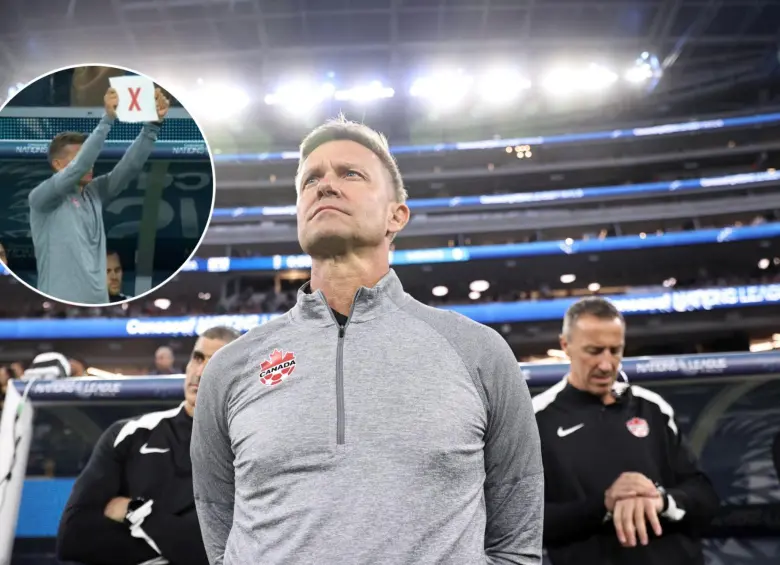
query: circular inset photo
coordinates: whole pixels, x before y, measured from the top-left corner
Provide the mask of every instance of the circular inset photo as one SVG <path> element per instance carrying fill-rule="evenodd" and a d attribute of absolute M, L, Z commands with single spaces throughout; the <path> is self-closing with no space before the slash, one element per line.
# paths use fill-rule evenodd
<path fill-rule="evenodd" d="M 82 306 L 97 306 L 126 302 L 154 290 L 173 277 L 194 254 L 210 221 L 214 200 L 214 167 L 209 147 L 197 122 L 165 87 L 164 76 L 151 78 L 121 67 L 91 65 L 56 70 L 17 90 L 0 110 L 0 245 L 0 272 L 14 277 L 51 300 Z"/>

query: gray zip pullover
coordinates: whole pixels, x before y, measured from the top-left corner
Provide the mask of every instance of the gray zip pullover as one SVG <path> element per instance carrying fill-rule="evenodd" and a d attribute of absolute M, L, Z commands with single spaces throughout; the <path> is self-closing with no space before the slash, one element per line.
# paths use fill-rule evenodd
<path fill-rule="evenodd" d="M 543 482 L 540 442 L 528 389 L 512 352 L 498 333 L 457 314 L 428 307 L 407 295 L 392 269 L 375 288 L 358 290 L 347 324 L 340 328 L 321 291 L 310 295 L 306 286 L 299 291 L 297 305 L 285 315 L 255 329 L 220 350 L 210 362 L 200 384 L 191 447 L 195 500 L 206 548 L 211 565 L 415 565 L 537 565 L 542 562 Z"/>
<path fill-rule="evenodd" d="M 141 132 L 111 172 L 95 178 L 80 192 L 79 181 L 94 165 L 103 147 L 114 120 L 106 115 L 83 144 L 75 158 L 63 169 L 33 189 L 29 196 L 31 230 L 38 272 L 37 287 L 40 291 L 56 299 L 83 304 L 109 304 L 106 268 L 106 238 L 102 206 L 128 186 L 131 181 L 139 175 L 152 151 L 160 128 L 158 124 L 145 124 Z"/>

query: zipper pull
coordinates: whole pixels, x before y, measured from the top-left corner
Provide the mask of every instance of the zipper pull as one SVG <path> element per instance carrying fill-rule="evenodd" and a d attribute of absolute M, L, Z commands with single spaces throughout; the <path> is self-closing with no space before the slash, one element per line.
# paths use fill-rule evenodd
<path fill-rule="evenodd" d="M 344 338 L 345 332 L 345 326 L 341 325 L 339 327 L 339 334 L 338 332 L 339 338 Z"/>

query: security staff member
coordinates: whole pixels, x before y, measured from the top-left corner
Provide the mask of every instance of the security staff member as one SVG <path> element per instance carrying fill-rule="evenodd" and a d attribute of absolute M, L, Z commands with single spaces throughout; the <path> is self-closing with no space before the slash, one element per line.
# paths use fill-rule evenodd
<path fill-rule="evenodd" d="M 57 557 L 64 561 L 76 561 L 85 565 L 189 565 L 208 564 L 196 513 L 192 487 L 192 472 L 189 452 L 193 417 L 201 374 L 207 362 L 220 348 L 239 337 L 235 330 L 225 327 L 214 327 L 203 332 L 196 343 L 186 369 L 185 401 L 177 408 L 114 423 L 100 438 L 86 467 L 76 482 L 61 519 L 57 542 Z"/>
<path fill-rule="evenodd" d="M 560 343 L 571 361 L 570 373 L 560 382 L 534 398 L 533 403 L 541 436 L 545 483 L 544 542 L 553 565 L 704 565 L 699 533 L 712 519 L 719 506 L 719 499 L 710 482 L 698 467 L 695 457 L 683 441 L 672 407 L 656 393 L 624 382 L 617 383 L 625 342 L 625 322 L 619 311 L 609 301 L 592 296 L 575 303 L 565 315 Z"/>

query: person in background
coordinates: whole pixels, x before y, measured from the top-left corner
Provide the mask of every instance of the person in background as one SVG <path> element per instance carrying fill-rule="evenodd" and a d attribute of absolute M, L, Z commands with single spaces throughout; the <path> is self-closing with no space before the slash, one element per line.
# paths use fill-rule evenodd
<path fill-rule="evenodd" d="M 107 258 L 106 262 L 107 268 L 107 283 L 109 295 L 109 299 L 111 303 L 122 302 L 132 297 L 122 294 L 123 270 L 119 253 L 110 249 L 107 253 Z"/>
<path fill-rule="evenodd" d="M 106 236 L 102 208 L 130 184 L 142 171 L 153 150 L 164 119 L 169 109 L 169 102 L 158 88 L 155 95 L 158 121 L 144 124 L 138 135 L 111 172 L 93 178 L 93 169 L 115 121 L 119 94 L 113 89 L 109 89 L 104 96 L 104 113 L 99 123 L 89 136 L 79 132 L 63 132 L 54 137 L 50 144 L 48 159 L 54 174 L 34 188 L 28 196 L 30 211 L 30 226 L 37 266 L 37 287 L 40 292 L 57 300 L 83 304 L 105 304 L 109 302 L 106 280 Z"/>
<path fill-rule="evenodd" d="M 626 382 L 617 382 L 625 346 L 625 322 L 623 316 L 611 302 L 600 297 L 589 297 L 574 303 L 565 314 L 559 343 L 571 362 L 569 373 L 556 385 L 534 397 L 533 402 L 541 438 L 545 484 L 544 541 L 552 565 L 705 565 L 700 534 L 712 521 L 719 507 L 719 497 L 682 436 L 673 408 L 659 394 Z"/>
<path fill-rule="evenodd" d="M 185 371 L 184 401 L 176 408 L 116 422 L 105 431 L 96 445 L 87 465 L 76 481 L 60 521 L 57 539 L 57 558 L 63 561 L 72 561 L 87 565 L 208 565 L 197 516 L 193 495 L 190 444 L 193 416 L 197 410 L 198 392 L 204 368 L 219 350 L 239 336 L 238 332 L 229 327 L 214 327 L 203 332 L 195 344 Z"/>
<path fill-rule="evenodd" d="M 102 98 L 107 89 L 110 88 L 110 78 L 124 76 L 129 73 L 125 70 L 118 68 L 93 65 L 78 67 L 73 70 L 73 75 L 71 80 L 70 99 L 70 105 L 77 107 L 97 107 L 102 105 Z"/>
<path fill-rule="evenodd" d="M 25 365 L 21 362 L 12 362 L 9 367 L 11 372 L 11 378 L 15 378 L 20 379 L 24 374 L 26 369 Z"/>
<path fill-rule="evenodd" d="M 69 360 L 71 367 L 71 377 L 79 377 L 88 376 L 87 371 L 87 366 L 86 362 L 81 359 L 72 357 Z"/>
<path fill-rule="evenodd" d="M 174 366 L 175 359 L 173 351 L 169 346 L 160 346 L 155 353 L 154 368 L 148 373 L 151 375 L 160 375 L 160 376 L 177 374 L 178 372 Z"/>

